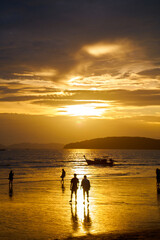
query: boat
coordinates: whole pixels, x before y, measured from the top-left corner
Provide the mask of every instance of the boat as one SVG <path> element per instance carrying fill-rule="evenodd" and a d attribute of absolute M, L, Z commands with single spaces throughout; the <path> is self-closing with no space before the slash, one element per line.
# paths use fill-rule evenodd
<path fill-rule="evenodd" d="M 87 159 L 85 155 L 84 154 L 84 159 L 85 159 L 88 165 L 96 165 L 109 166 L 113 166 L 114 164 L 114 160 L 113 159 L 108 157 L 109 156 L 106 156 L 102 158 L 94 158 L 94 160 Z"/>

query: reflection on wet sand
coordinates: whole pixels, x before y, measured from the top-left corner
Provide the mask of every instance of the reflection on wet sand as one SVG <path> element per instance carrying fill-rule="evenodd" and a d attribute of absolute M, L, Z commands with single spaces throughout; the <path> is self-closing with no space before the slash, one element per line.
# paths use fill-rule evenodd
<path fill-rule="evenodd" d="M 160 195 L 160 186 L 157 186 L 157 195 Z"/>
<path fill-rule="evenodd" d="M 13 195 L 13 184 L 9 184 L 9 197 L 12 197 Z"/>
<path fill-rule="evenodd" d="M 65 192 L 65 188 L 64 183 L 63 181 L 61 186 L 62 190 L 62 194 L 63 193 Z"/>
<path fill-rule="evenodd" d="M 157 203 L 159 215 L 160 217 L 160 193 L 157 188 Z"/>
<path fill-rule="evenodd" d="M 72 228 L 74 232 L 77 232 L 78 230 L 79 225 L 78 222 L 77 208 L 77 204 L 74 205 L 74 210 L 73 208 L 73 204 L 71 204 L 71 214 Z"/>
<path fill-rule="evenodd" d="M 89 214 L 89 203 L 86 207 L 86 205 L 84 205 L 84 216 L 83 223 L 84 229 L 88 234 L 90 232 L 91 224 L 91 218 Z"/>
<path fill-rule="evenodd" d="M 157 200 L 159 207 L 160 205 L 160 188 L 158 189 L 157 187 Z"/>
<path fill-rule="evenodd" d="M 85 205 L 86 204 L 82 205 L 79 205 L 78 208 L 80 208 L 77 212 L 77 204 L 71 204 L 71 216 L 72 228 L 74 233 L 78 232 L 81 228 L 82 232 L 86 233 L 90 233 L 91 224 L 92 224 L 91 218 L 89 212 L 89 204 Z"/>

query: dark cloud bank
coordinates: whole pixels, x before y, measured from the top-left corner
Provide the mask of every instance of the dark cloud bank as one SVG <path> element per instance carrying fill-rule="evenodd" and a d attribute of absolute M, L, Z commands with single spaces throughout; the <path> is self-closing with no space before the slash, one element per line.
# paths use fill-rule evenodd
<path fill-rule="evenodd" d="M 136 0 L 117 0 L 113 1 L 109 0 L 85 0 L 79 1 L 65 0 L 29 1 L 12 0 L 1 2 L 0 15 L 0 33 L 1 37 L 0 42 L 0 63 L 1 77 L 6 78 L 11 78 L 13 72 L 22 72 L 43 67 L 51 67 L 59 70 L 59 74 L 66 73 L 72 69 L 77 62 L 73 55 L 85 44 L 89 44 L 104 40 L 113 41 L 117 39 L 129 38 L 137 42 L 145 48 L 148 58 L 158 61 L 160 47 L 159 43 L 160 16 L 159 12 L 160 6 L 160 2 L 156 0 L 144 0 L 140 1 Z M 57 75 L 54 80 L 59 77 Z"/>

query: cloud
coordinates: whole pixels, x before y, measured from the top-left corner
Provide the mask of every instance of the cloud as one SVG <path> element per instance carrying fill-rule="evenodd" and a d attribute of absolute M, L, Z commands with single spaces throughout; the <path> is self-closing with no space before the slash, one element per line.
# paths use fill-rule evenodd
<path fill-rule="evenodd" d="M 122 48 L 118 45 L 114 44 L 96 43 L 98 44 L 88 45 L 83 47 L 82 50 L 83 50 L 92 55 L 96 57 L 107 54 L 113 54 L 120 50 Z"/>
<path fill-rule="evenodd" d="M 24 101 L 28 101 L 37 100 L 32 103 L 40 104 L 53 105 L 63 105 L 70 104 L 74 102 L 73 104 L 79 104 L 78 101 L 82 101 L 82 103 L 88 102 L 93 103 L 96 101 L 102 101 L 113 102 L 125 106 L 145 106 L 160 105 L 160 90 L 153 89 L 151 90 L 124 90 L 120 89 L 112 90 L 67 90 L 63 91 L 56 89 L 49 89 L 48 93 L 46 87 L 46 90 L 42 88 L 42 92 L 41 89 L 37 90 L 28 88 L 21 89 L 20 95 L 16 95 L 20 90 L 17 89 L 10 92 L 9 88 L 4 88 L 5 93 L 13 93 L 13 95 L 1 97 L 0 100 L 2 102 L 11 102 Z M 26 89 L 28 92 L 28 94 L 25 94 Z M 22 95 L 22 90 L 24 92 Z M 44 94 L 39 94 L 39 93 L 43 93 Z"/>
<path fill-rule="evenodd" d="M 98 120 L 105 118 L 112 119 L 122 119 L 126 118 L 125 123 L 118 126 L 127 126 L 127 119 L 137 118 L 133 120 L 141 126 L 141 120 L 145 122 L 145 116 L 151 116 L 149 120 L 154 116 L 158 122 L 160 98 L 159 86 L 160 64 L 160 56 L 159 58 L 160 46 L 159 42 L 160 36 L 160 13 L 159 15 L 160 3 L 158 0 L 144 0 L 140 1 L 136 0 L 111 1 L 101 0 L 86 0 L 76 1 L 70 0 L 22 1 L 18 0 L 14 1 L 7 0 L 1 3 L 0 14 L 0 80 L 0 99 L 1 105 L 0 112 L 14 112 L 35 115 L 42 114 L 56 116 L 57 112 L 66 111 L 66 108 L 79 105 L 96 106 L 95 109 L 104 110 L 103 114 Z M 100 125 L 97 121 L 91 132 Z M 116 124 L 108 125 L 115 131 Z M 74 120 L 70 118 L 64 118 L 66 119 L 74 124 Z M 106 125 L 106 121 L 101 130 L 102 135 Z M 134 126 L 132 134 L 136 128 L 136 124 L 131 124 L 128 126 Z M 143 129 L 148 130 L 146 124 Z M 55 120 L 54 124 L 59 124 Z"/>
<path fill-rule="evenodd" d="M 105 56 L 101 53 L 120 51 L 117 40 L 121 39 L 129 39 L 143 48 L 146 54 L 146 58 L 155 63 L 157 61 L 159 50 L 158 44 L 159 34 L 159 10 L 160 4 L 157 0 L 151 1 L 124 0 L 122 5 L 121 1 L 94 1 L 84 0 L 75 2 L 71 0 L 65 1 L 61 1 L 57 0 L 53 1 L 48 0 L 44 2 L 40 1 L 26 2 L 28 1 L 7 1 L 2 4 L 0 11 L 1 28 L 0 51 L 0 63 L 1 77 L 8 79 L 12 79 L 14 73 L 20 74 L 24 76 L 25 72 L 33 72 L 38 73 L 43 68 L 54 69 L 57 74 L 51 77 L 53 83 L 64 79 L 78 66 L 82 63 L 75 57 L 80 50 L 84 48 L 91 53 L 92 56 Z M 115 71 L 110 66 L 117 67 L 112 58 L 108 58 L 102 62 L 102 64 L 105 72 L 110 74 Z M 98 62 L 93 62 L 91 72 Z M 98 46 L 97 43 L 104 43 Z M 119 69 L 122 67 L 120 63 Z"/>
<path fill-rule="evenodd" d="M 133 118 L 134 120 L 147 122 L 148 123 L 153 123 L 160 124 L 160 116 L 156 116 L 150 115 L 147 116 L 147 115 L 143 116 L 137 116 Z"/>
<path fill-rule="evenodd" d="M 140 75 L 149 77 L 154 78 L 159 77 L 160 75 L 160 68 L 155 68 L 153 69 L 149 69 L 142 71 L 138 73 Z"/>
<path fill-rule="evenodd" d="M 156 90 L 152 89 L 154 90 L 137 90 L 133 91 L 127 90 L 89 90 L 91 91 L 87 90 L 78 91 L 80 90 L 70 91 L 65 91 L 71 94 L 65 96 L 66 99 L 82 100 L 103 101 L 112 101 L 122 105 L 144 106 L 153 105 L 160 105 L 160 90 Z"/>
<path fill-rule="evenodd" d="M 33 100 L 38 98 L 39 100 L 40 96 L 9 96 L 7 97 L 0 98 L 0 102 L 15 102 L 28 101 Z"/>
<path fill-rule="evenodd" d="M 3 94 L 9 94 L 18 93 L 19 92 L 19 88 L 9 88 L 5 86 L 0 86 L 0 93 Z"/>
<path fill-rule="evenodd" d="M 17 73 L 13 73 L 14 76 L 23 77 L 36 77 L 34 76 L 43 77 L 51 77 L 55 76 L 57 72 L 55 71 L 57 70 L 51 69 L 45 69 L 43 70 L 42 70 L 38 72 L 31 72 Z"/>

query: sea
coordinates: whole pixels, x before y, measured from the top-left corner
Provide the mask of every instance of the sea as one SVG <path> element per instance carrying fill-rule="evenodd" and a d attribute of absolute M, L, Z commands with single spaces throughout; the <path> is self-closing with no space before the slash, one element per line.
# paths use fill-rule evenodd
<path fill-rule="evenodd" d="M 5 240 L 13 239 L 20 240 L 43 240 L 60 239 L 71 236 L 82 236 L 90 234 L 132 232 L 146 230 L 160 229 L 160 194 L 157 193 L 156 178 L 156 169 L 160 167 L 160 150 L 137 150 L 101 149 L 97 150 L 93 149 L 61 149 L 57 150 L 39 149 L 11 149 L 4 151 L 0 151 L 0 239 Z M 97 157 L 109 156 L 115 160 L 115 164 L 113 167 L 105 166 L 95 166 L 87 165 L 83 155 L 92 160 Z M 90 180 L 91 188 L 88 202 L 83 203 L 83 193 L 80 185 L 84 175 Z M 77 195 L 77 204 L 73 195 L 72 205 L 69 201 L 71 197 L 70 182 L 73 177 L 74 173 L 76 173 L 80 183 Z M 11 169 L 14 173 L 13 188 L 9 187 L 9 183 L 8 176 Z M 66 172 L 66 176 L 63 184 L 60 177 L 63 168 Z"/>

